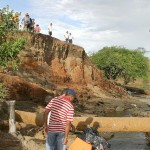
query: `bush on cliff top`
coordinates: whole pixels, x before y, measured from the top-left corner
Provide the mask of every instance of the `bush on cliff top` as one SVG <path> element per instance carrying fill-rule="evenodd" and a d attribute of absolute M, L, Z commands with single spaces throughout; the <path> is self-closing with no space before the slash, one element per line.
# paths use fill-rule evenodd
<path fill-rule="evenodd" d="M 18 29 L 18 24 L 19 22 L 14 23 L 13 20 L 13 16 L 14 12 L 16 14 L 14 11 L 9 9 L 9 5 L 1 10 L 0 11 L 0 66 L 2 67 L 6 67 L 14 64 L 14 61 L 15 59 L 17 63 L 18 61 L 18 60 L 17 56 L 19 52 L 19 51 L 23 49 L 25 43 L 25 39 L 21 38 L 22 39 L 13 40 L 15 39 L 10 39 L 8 40 L 7 36 L 9 33 L 10 32 L 16 32 Z M 20 13 L 17 14 L 20 15 Z"/>

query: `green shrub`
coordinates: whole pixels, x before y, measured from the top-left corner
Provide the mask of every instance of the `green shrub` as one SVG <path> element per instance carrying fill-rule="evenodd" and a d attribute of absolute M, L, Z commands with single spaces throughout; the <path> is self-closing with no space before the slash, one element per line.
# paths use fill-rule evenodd
<path fill-rule="evenodd" d="M 144 56 L 144 51 L 142 51 L 138 49 L 134 50 L 130 50 L 123 47 L 104 47 L 103 49 L 91 55 L 90 57 L 93 62 L 99 69 L 103 70 L 105 75 L 107 79 L 111 79 L 114 80 L 120 78 L 121 78 L 124 80 L 124 84 L 128 84 L 130 82 L 135 80 L 139 77 L 146 77 L 148 73 L 148 58 Z"/>
<path fill-rule="evenodd" d="M 21 38 L 17 39 L 10 39 L 6 36 L 8 36 L 10 32 L 16 32 L 17 29 L 18 31 L 17 23 L 18 25 L 19 21 L 15 23 L 13 20 L 13 15 L 17 13 L 19 17 L 20 15 L 20 13 L 14 12 L 15 11 L 9 9 L 9 6 L 6 6 L 0 10 L 0 66 L 1 68 L 9 66 L 9 68 L 11 63 L 12 65 L 11 67 L 15 69 L 19 67 L 17 67 L 19 61 L 17 57 L 18 53 L 22 50 L 25 44 L 25 39 Z"/>
<path fill-rule="evenodd" d="M 2 83 L 0 83 L 0 102 L 1 102 L 5 101 L 9 94 L 8 90 L 4 87 Z"/>
<path fill-rule="evenodd" d="M 19 23 L 19 19 L 18 22 L 15 23 L 13 20 L 14 13 L 15 14 L 17 13 L 18 14 L 18 18 L 19 17 L 21 13 L 16 12 L 13 11 L 15 10 L 10 10 L 8 4 L 7 6 L 1 9 L 0 12 L 0 44 L 5 41 L 6 41 L 7 33 L 14 30 L 18 30 L 18 26 L 17 25 L 15 25 Z"/>
<path fill-rule="evenodd" d="M 25 40 L 23 39 L 18 39 L 16 40 L 9 41 L 3 42 L 0 46 L 0 66 L 4 66 L 6 67 L 9 63 L 10 65 L 10 60 L 11 62 L 12 60 L 13 64 L 17 64 L 18 63 L 14 63 L 14 60 L 15 58 L 17 62 L 17 57 L 18 53 L 22 50 L 25 44 Z"/>

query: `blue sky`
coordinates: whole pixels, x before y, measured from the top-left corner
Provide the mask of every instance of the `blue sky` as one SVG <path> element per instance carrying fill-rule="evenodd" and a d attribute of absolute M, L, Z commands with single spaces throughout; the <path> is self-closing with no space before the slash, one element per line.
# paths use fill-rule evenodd
<path fill-rule="evenodd" d="M 87 53 L 97 51 L 105 46 L 123 46 L 130 49 L 135 49 L 139 47 L 143 47 L 148 51 L 150 51 L 150 31 L 149 33 L 150 25 L 150 18 L 149 20 L 150 12 L 150 0 L 88 0 L 29 0 L 0 0 L 0 9 L 9 4 L 10 8 L 15 10 L 22 13 L 21 19 L 27 11 L 30 15 L 30 17 L 35 19 L 37 24 L 41 26 L 42 30 L 41 33 L 48 34 L 47 28 L 49 23 L 53 22 L 53 36 L 61 40 L 64 40 L 64 35 L 67 30 L 72 33 L 74 38 L 73 43 L 80 46 L 84 48 Z M 150 52 L 148 52 L 146 56 L 150 56 Z"/>

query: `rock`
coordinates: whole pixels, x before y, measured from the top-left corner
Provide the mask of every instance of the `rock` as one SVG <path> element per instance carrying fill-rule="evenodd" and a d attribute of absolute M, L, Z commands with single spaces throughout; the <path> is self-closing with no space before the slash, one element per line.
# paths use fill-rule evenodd
<path fill-rule="evenodd" d="M 137 105 L 135 104 L 131 104 L 131 106 L 134 106 L 132 107 L 137 108 Z"/>
<path fill-rule="evenodd" d="M 150 132 L 146 132 L 145 135 L 148 142 L 150 143 Z"/>
<path fill-rule="evenodd" d="M 49 95 L 48 94 L 45 98 L 45 102 L 44 100 L 45 104 L 48 104 L 51 100 L 53 97 Z"/>
<path fill-rule="evenodd" d="M 16 120 L 18 121 L 22 121 L 24 123 L 30 125 L 32 125 L 41 126 L 39 127 L 43 126 L 43 116 L 44 112 L 38 112 L 40 113 L 36 112 L 28 112 L 16 110 L 15 114 L 16 112 Z"/>
<path fill-rule="evenodd" d="M 124 108 L 122 106 L 118 106 L 116 109 L 116 111 L 124 111 Z"/>
<path fill-rule="evenodd" d="M 44 102 L 44 101 L 43 97 L 47 97 L 45 96 L 52 94 L 50 93 L 49 93 L 41 87 L 38 85 L 34 83 L 30 83 L 19 77 L 15 76 L 8 75 L 0 73 L 0 79 L 2 79 L 4 84 L 9 90 L 9 99 L 14 99 L 18 101 L 20 100 L 24 100 L 27 101 L 32 100 L 36 102 Z"/>
<path fill-rule="evenodd" d="M 107 133 L 103 132 L 102 134 L 101 132 L 101 135 L 104 139 L 109 140 L 114 137 L 114 133 L 109 132 L 111 133 Z"/>

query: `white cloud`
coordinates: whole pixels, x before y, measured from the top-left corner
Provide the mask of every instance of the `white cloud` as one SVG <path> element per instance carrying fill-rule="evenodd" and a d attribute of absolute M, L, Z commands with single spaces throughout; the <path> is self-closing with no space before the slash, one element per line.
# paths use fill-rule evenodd
<path fill-rule="evenodd" d="M 33 16 L 37 17 L 36 20 L 41 26 L 43 30 L 42 31 L 43 33 L 47 33 L 47 27 L 50 22 L 54 23 L 53 24 L 53 36 L 62 40 L 64 40 L 63 34 L 68 30 L 73 34 L 74 38 L 74 43 L 83 47 L 87 52 L 92 51 L 96 51 L 100 49 L 105 46 L 109 46 L 116 45 L 120 46 L 121 45 L 131 49 L 134 49 L 138 47 L 143 47 L 148 50 L 150 50 L 150 32 L 148 32 L 150 25 L 150 18 L 149 20 L 150 12 L 150 0 L 131 0 L 133 1 L 127 0 L 123 1 L 119 0 L 108 1 L 104 0 L 54 0 L 32 0 L 30 4 L 32 6 L 31 13 Z"/>

